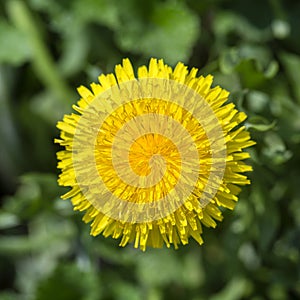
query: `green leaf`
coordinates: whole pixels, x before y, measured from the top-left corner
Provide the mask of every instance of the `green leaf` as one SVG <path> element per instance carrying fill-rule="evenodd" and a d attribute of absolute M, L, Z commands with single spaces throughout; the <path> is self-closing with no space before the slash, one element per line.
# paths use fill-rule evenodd
<path fill-rule="evenodd" d="M 277 204 L 275 203 L 271 200 L 266 203 L 266 213 L 260 218 L 259 222 L 260 242 L 259 246 L 262 250 L 267 251 L 268 251 L 271 244 L 276 234 L 279 227 L 279 220 L 280 222 Z"/>
<path fill-rule="evenodd" d="M 219 62 L 220 66 L 220 70 L 225 74 L 230 74 L 236 71 L 240 74 L 241 80 L 244 86 L 250 88 L 255 88 L 261 86 L 265 81 L 274 77 L 278 71 L 278 63 L 272 59 L 271 54 L 268 49 L 264 47 L 250 44 L 243 44 L 238 47 L 233 47 L 228 49 L 221 54 Z"/>
<path fill-rule="evenodd" d="M 106 26 L 112 29 L 117 29 L 121 27 L 121 22 L 120 13 L 122 13 L 121 8 L 125 5 L 117 1 L 111 0 L 100 0 L 96 1 L 92 0 L 75 0 L 74 2 L 73 11 L 78 22 L 85 24 L 89 22 L 95 22 Z M 123 11 L 123 14 L 130 12 Z"/>
<path fill-rule="evenodd" d="M 243 278 L 233 278 L 226 286 L 222 291 L 217 294 L 212 296 L 210 300 L 235 300 L 242 299 L 246 294 L 247 288 L 251 287 L 250 286 L 250 282 Z"/>
<path fill-rule="evenodd" d="M 23 32 L 14 27 L 3 20 L 0 20 L 0 63 L 8 63 L 13 65 L 18 66 L 29 60 L 32 54 L 31 49 L 29 42 Z"/>
<path fill-rule="evenodd" d="M 286 146 L 283 140 L 277 133 L 273 132 L 270 132 L 266 133 L 264 141 L 265 141 L 266 146 L 263 150 L 264 155 L 269 158 L 273 161 L 275 165 L 284 163 L 289 160 L 292 156 L 293 155 L 291 151 L 286 149 Z"/>
<path fill-rule="evenodd" d="M 168 1 L 156 7 L 155 8 L 149 17 L 150 22 L 143 24 L 135 23 L 133 22 L 128 24 L 128 26 L 122 26 L 117 33 L 117 41 L 123 50 L 141 54 L 146 57 L 152 56 L 154 57 L 163 58 L 172 65 L 179 61 L 186 61 L 190 55 L 193 46 L 199 34 L 199 23 L 198 19 L 183 3 Z"/>
<path fill-rule="evenodd" d="M 8 228 L 13 227 L 19 224 L 19 221 L 17 216 L 13 214 L 5 212 L 2 212 L 0 209 L 0 230 Z"/>
<path fill-rule="evenodd" d="M 297 100 L 299 104 L 300 102 L 300 87 L 299 83 L 300 73 L 300 57 L 297 55 L 291 53 L 283 52 L 281 52 L 279 57 L 285 69 L 287 75 L 289 79 L 294 96 Z"/>
<path fill-rule="evenodd" d="M 250 129 L 252 128 L 258 131 L 265 132 L 263 131 L 268 131 L 272 129 L 276 126 L 276 122 L 275 120 L 271 122 L 271 123 L 264 118 L 262 117 L 256 116 L 258 117 L 253 117 L 249 118 L 247 122 L 245 124 L 246 128 Z"/>
<path fill-rule="evenodd" d="M 38 285 L 36 295 L 34 299 L 37 300 L 50 300 L 54 299 L 61 300 L 97 300 L 101 298 L 100 290 L 100 286 L 98 283 L 94 273 L 81 270 L 74 264 L 60 264 L 49 277 L 41 281 Z"/>
<path fill-rule="evenodd" d="M 194 288 L 200 287 L 199 286 L 204 283 L 205 277 L 203 266 L 201 262 L 201 258 L 199 254 L 196 252 L 191 252 L 191 253 L 183 258 L 182 283 L 187 287 Z"/>
<path fill-rule="evenodd" d="M 258 91 L 254 90 L 248 93 L 246 99 L 247 97 L 247 103 L 250 110 L 256 113 L 261 113 L 267 106 L 270 101 L 268 94 Z"/>
<path fill-rule="evenodd" d="M 176 259 L 176 257 L 173 252 L 170 252 L 170 249 L 161 249 L 158 253 L 150 250 L 144 255 L 139 255 L 137 262 L 137 274 L 140 281 L 144 284 L 151 286 L 162 286 L 173 282 L 181 281 L 182 267 L 180 261 Z M 159 270 L 159 272 L 156 271 Z"/>
<path fill-rule="evenodd" d="M 265 30 L 261 30 L 252 25 L 244 16 L 238 14 L 231 11 L 227 11 L 223 11 L 218 13 L 213 24 L 213 29 L 219 40 L 223 39 L 228 35 L 234 32 L 238 34 L 243 39 L 253 42 L 262 42 L 267 40 L 271 38 L 271 36 L 269 32 Z"/>
<path fill-rule="evenodd" d="M 19 294 L 12 292 L 1 292 L 0 295 L 0 299 L 3 300 L 21 300 L 22 298 Z"/>
<path fill-rule="evenodd" d="M 89 48 L 88 36 L 85 33 L 84 29 L 78 26 L 72 25 L 70 29 L 64 34 L 63 49 L 63 53 L 61 59 L 60 57 L 59 66 L 61 73 L 65 76 L 71 76 L 81 70 L 85 65 Z"/>
<path fill-rule="evenodd" d="M 56 176 L 53 174 L 29 173 L 20 177 L 21 183 L 15 195 L 5 198 L 4 209 L 9 213 L 19 216 L 21 220 L 28 219 L 32 218 L 35 215 L 52 208 L 54 204 L 54 200 L 63 193 L 63 189 L 59 187 L 58 188 Z"/>
<path fill-rule="evenodd" d="M 55 96 L 51 90 L 47 90 L 47 91 L 36 94 L 31 100 L 30 107 L 32 112 L 39 116 L 49 124 L 55 126 L 58 120 L 62 119 L 64 115 L 73 112 L 72 109 L 71 102 L 68 98 L 64 102 Z M 75 65 L 70 66 L 65 65 L 63 68 L 67 68 L 63 71 L 66 73 L 69 73 L 70 69 L 68 70 L 69 67 L 72 68 L 77 66 L 73 66 Z"/>
<path fill-rule="evenodd" d="M 31 231 L 29 236 L 22 235 L 18 236 L 11 235 L 7 236 L 0 236 L 0 253 L 19 256 L 20 255 L 24 255 L 30 253 L 42 253 L 49 257 L 53 258 L 68 252 L 70 246 L 69 241 L 74 235 L 74 224 L 67 219 L 63 219 L 57 216 L 48 214 L 41 214 L 28 225 Z M 50 261 L 46 265 L 50 266 L 54 263 L 55 265 L 55 260 Z"/>
<path fill-rule="evenodd" d="M 139 286 L 123 281 L 118 281 L 114 282 L 114 288 L 112 294 L 114 294 L 115 298 L 115 299 L 124 300 L 138 300 L 143 298 L 142 292 L 139 288 Z"/>

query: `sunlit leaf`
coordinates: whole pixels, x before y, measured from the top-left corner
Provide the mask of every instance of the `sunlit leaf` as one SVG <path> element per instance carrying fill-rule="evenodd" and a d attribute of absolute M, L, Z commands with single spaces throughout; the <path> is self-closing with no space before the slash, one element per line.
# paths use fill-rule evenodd
<path fill-rule="evenodd" d="M 4 21 L 0 19 L 0 63 L 8 63 L 14 65 L 20 65 L 25 62 L 28 61 L 32 54 L 31 47 L 25 35 L 20 31 L 16 28 Z"/>

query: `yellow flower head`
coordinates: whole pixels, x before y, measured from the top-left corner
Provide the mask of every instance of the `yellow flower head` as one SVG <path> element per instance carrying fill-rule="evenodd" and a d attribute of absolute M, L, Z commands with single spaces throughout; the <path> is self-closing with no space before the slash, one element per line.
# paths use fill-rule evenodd
<path fill-rule="evenodd" d="M 82 98 L 72 107 L 79 113 L 65 116 L 57 126 L 61 131 L 60 139 L 56 140 L 65 150 L 58 152 L 58 167 L 62 170 L 58 181 L 60 185 L 72 187 L 62 198 L 71 200 L 75 210 L 86 211 L 83 220 L 91 223 L 91 234 L 95 236 L 101 233 L 106 237 L 120 238 L 120 247 L 134 241 L 134 247 L 145 250 L 147 246 L 162 247 L 164 243 L 169 247 L 172 243 L 176 249 L 180 243 L 187 244 L 189 237 L 193 237 L 198 243 L 202 244 L 202 225 L 215 228 L 217 220 L 222 221 L 221 207 L 233 209 L 240 189 L 237 185 L 244 185 L 250 183 L 246 176 L 240 173 L 251 171 L 251 167 L 241 161 L 250 156 L 242 150 L 254 144 L 244 126 L 238 125 L 246 119 L 246 114 L 237 111 L 232 103 L 224 105 L 228 98 L 229 93 L 219 87 L 211 88 L 213 77 L 196 76 L 197 69 L 188 70 L 182 63 L 178 63 L 174 70 L 161 60 L 151 59 L 149 67 L 141 66 L 136 79 L 129 59 L 124 59 L 122 65 L 116 65 L 115 74 L 101 75 L 98 83 L 91 83 L 91 90 L 81 86 L 78 91 Z"/>

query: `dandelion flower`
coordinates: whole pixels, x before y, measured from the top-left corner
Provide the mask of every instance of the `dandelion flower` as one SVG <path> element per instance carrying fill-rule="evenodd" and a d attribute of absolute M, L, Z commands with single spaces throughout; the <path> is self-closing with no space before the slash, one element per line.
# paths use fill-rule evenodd
<path fill-rule="evenodd" d="M 122 65 L 117 65 L 113 74 L 99 76 L 99 83 L 92 83 L 89 89 L 82 86 L 77 89 L 81 98 L 73 108 L 77 113 L 66 115 L 57 125 L 61 132 L 60 139 L 55 140 L 65 149 L 57 153 L 58 167 L 61 171 L 58 181 L 60 185 L 72 188 L 62 198 L 71 200 L 75 210 L 84 211 L 83 221 L 91 224 L 91 235 L 96 236 L 100 234 L 120 240 L 120 247 L 132 242 L 135 248 L 145 250 L 147 246 L 158 248 L 164 245 L 178 248 L 178 244 L 187 244 L 190 237 L 202 244 L 202 227 L 216 227 L 216 221 L 222 221 L 221 207 L 233 209 L 238 199 L 239 186 L 251 183 L 243 173 L 252 169 L 242 161 L 250 156 L 244 149 L 254 144 L 249 134 L 241 124 L 246 118 L 245 113 L 237 111 L 233 103 L 226 103 L 229 93 L 220 87 L 212 87 L 213 76 L 197 76 L 197 69 L 190 70 L 181 62 L 173 69 L 161 60 L 151 59 L 148 67 L 139 66 L 136 77 L 129 59 L 124 59 Z"/>

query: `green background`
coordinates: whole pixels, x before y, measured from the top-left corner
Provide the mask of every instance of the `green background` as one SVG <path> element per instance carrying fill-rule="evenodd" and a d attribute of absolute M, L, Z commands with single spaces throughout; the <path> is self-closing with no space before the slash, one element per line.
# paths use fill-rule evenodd
<path fill-rule="evenodd" d="M 215 0 L 149 1 L 127 0 L 78 0 L 70 1 L 30 0 L 26 1 L 2 0 L 0 6 L 0 181 L 1 186 L 0 219 L 0 300 L 53 300 L 142 299 L 157 300 L 162 299 L 223 300 L 246 299 L 300 299 L 300 27 L 300 1 L 294 0 Z M 52 142 L 60 134 L 54 125 L 66 113 L 70 112 L 71 104 L 77 100 L 76 87 L 96 81 L 99 74 L 113 71 L 113 67 L 124 57 L 129 57 L 135 65 L 147 64 L 151 56 L 163 59 L 173 67 L 177 61 L 200 68 L 200 74 L 214 74 L 215 82 L 231 92 L 230 100 L 249 115 L 246 125 L 258 144 L 250 149 L 254 170 L 250 175 L 252 185 L 244 188 L 235 211 L 225 211 L 225 220 L 215 229 L 204 229 L 204 246 L 199 246 L 193 241 L 176 251 L 172 249 L 150 249 L 143 253 L 130 245 L 124 249 L 118 247 L 118 241 L 100 236 L 95 238 L 89 237 L 89 226 L 82 223 L 80 213 L 73 212 L 70 202 L 58 199 L 65 190 L 57 186 L 56 152 L 60 148 Z"/>

